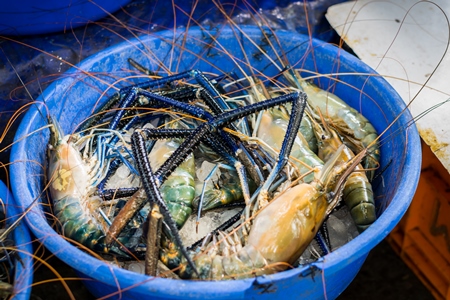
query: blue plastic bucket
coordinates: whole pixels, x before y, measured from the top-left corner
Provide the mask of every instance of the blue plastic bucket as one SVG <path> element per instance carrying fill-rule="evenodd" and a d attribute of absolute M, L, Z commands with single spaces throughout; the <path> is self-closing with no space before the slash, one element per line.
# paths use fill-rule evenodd
<path fill-rule="evenodd" d="M 418 182 L 421 162 L 421 151 L 418 133 L 414 125 L 407 128 L 412 116 L 406 110 L 387 133 L 381 147 L 381 170 L 388 166 L 382 174 L 384 185 L 380 175 L 373 183 L 375 190 L 379 218 L 370 228 L 349 243 L 307 267 L 297 268 L 271 275 L 241 280 L 216 282 L 186 281 L 149 277 L 114 267 L 79 250 L 54 231 L 47 221 L 42 210 L 35 207 L 27 219 L 34 233 L 51 252 L 78 272 L 93 295 L 100 297 L 108 295 L 123 299 L 140 299 L 144 297 L 156 299 L 234 299 L 254 297 L 267 298 L 296 298 L 323 299 L 325 294 L 328 299 L 334 299 L 346 288 L 356 275 L 370 250 L 382 240 L 400 220 L 408 207 L 413 196 Z M 271 57 L 275 57 L 274 51 L 260 43 L 263 39 L 260 29 L 255 27 L 243 27 L 245 34 L 239 34 L 237 39 L 234 31 L 225 26 L 210 33 L 218 39 L 215 47 L 207 46 L 211 41 L 208 34 L 196 27 L 188 31 L 189 38 L 184 39 L 185 31 L 169 31 L 141 37 L 107 49 L 85 60 L 78 66 L 80 71 L 73 69 L 45 90 L 39 101 L 46 101 L 48 109 L 59 121 L 64 131 L 69 133 L 90 114 L 96 102 L 106 100 L 100 96 L 103 91 L 114 92 L 108 88 L 108 82 L 124 78 L 130 68 L 127 60 L 130 56 L 155 71 L 162 62 L 174 72 L 196 68 L 208 72 L 227 72 L 234 71 L 240 76 L 240 72 L 224 51 L 230 51 L 237 61 L 245 62 L 241 48 L 245 49 L 253 67 L 267 75 L 275 75 L 279 71 L 262 55 L 258 55 L 255 45 L 249 41 L 248 37 L 260 44 Z M 289 62 L 299 68 L 316 71 L 322 74 L 347 73 L 338 78 L 344 82 L 335 84 L 332 79 L 321 78 L 317 83 L 324 87 L 332 87 L 335 93 L 363 112 L 380 133 L 402 112 L 405 106 L 402 100 L 388 83 L 358 59 L 331 45 L 291 32 L 278 32 L 277 37 Z M 12 163 L 11 170 L 14 195 L 22 207 L 26 207 L 45 187 L 44 176 L 35 176 L 45 172 L 38 163 L 45 165 L 48 129 L 33 132 L 47 124 L 41 114 L 47 112 L 41 105 L 41 112 L 34 106 L 25 116 L 17 132 L 11 158 Z M 188 49 L 180 56 L 180 43 Z M 96 76 L 90 76 L 82 71 L 89 71 Z M 205 60 L 199 59 L 194 54 L 200 54 Z M 238 41 L 245 44 L 242 48 L 238 46 Z M 144 56 L 151 50 L 152 56 Z M 276 46 L 273 36 L 269 36 Z"/>
<path fill-rule="evenodd" d="M 17 249 L 17 253 L 21 261 L 17 259 L 14 260 L 14 279 L 13 283 L 14 287 L 13 295 L 11 299 L 20 300 L 30 299 L 31 286 L 33 279 L 33 257 L 32 259 L 33 249 L 31 239 L 28 227 L 25 221 L 23 220 L 14 230 L 12 234 L 12 238 Z M 13 196 L 4 183 L 0 180 L 0 197 L 6 210 L 6 226 L 11 225 L 19 216 L 19 211 L 16 206 Z"/>
<path fill-rule="evenodd" d="M 73 28 L 81 26 L 104 17 L 131 1 L 132 0 L 119 0 L 115 1 L 103 0 L 43 0 L 39 1 L 29 0 L 20 0 L 18 1 L 2 1 L 0 12 L 0 35 L 24 35 L 48 33 L 66 30 L 69 31 Z"/>

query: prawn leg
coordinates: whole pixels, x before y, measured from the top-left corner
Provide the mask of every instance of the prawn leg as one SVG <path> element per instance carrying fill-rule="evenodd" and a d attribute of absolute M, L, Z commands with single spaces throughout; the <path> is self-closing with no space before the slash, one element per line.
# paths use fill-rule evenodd
<path fill-rule="evenodd" d="M 355 169 L 349 176 L 343 190 L 343 199 L 349 209 L 351 215 L 359 232 L 362 232 L 370 226 L 376 219 L 376 214 L 375 203 L 371 184 L 370 183 L 362 166 L 358 164 Z M 332 129 L 324 124 L 323 128 L 315 122 L 313 122 L 319 143 L 319 157 L 326 160 L 332 155 L 337 148 L 344 147 L 339 161 L 344 162 L 350 160 L 355 156 L 353 152 L 344 144 L 343 144 L 336 131 Z"/>
<path fill-rule="evenodd" d="M 160 189 L 164 199 L 168 205 L 171 215 L 175 218 L 178 228 L 181 228 L 192 211 L 193 187 L 193 176 L 194 172 L 192 163 L 185 162 L 176 170 L 177 177 L 173 174 L 161 185 Z M 144 206 L 146 202 L 142 200 L 139 194 L 135 194 L 139 188 L 124 188 L 115 190 L 106 190 L 100 193 L 104 199 L 110 199 L 111 196 L 122 197 L 133 196 L 125 205 L 109 230 L 108 242 L 119 233 L 140 209 Z M 230 163 L 234 165 L 241 183 L 240 194 L 248 201 L 250 198 L 245 169 L 234 157 L 224 150 L 223 145 L 216 143 L 214 139 L 211 137 L 205 140 L 205 143 L 217 152 L 221 156 Z M 145 128 L 140 131 L 147 139 L 185 138 L 194 131 L 191 129 L 149 129 Z M 190 178 L 188 182 L 183 181 Z"/>
<path fill-rule="evenodd" d="M 157 204 L 154 204 L 152 209 L 149 214 L 148 218 L 149 222 L 148 223 L 147 240 L 146 244 L 147 248 L 145 259 L 145 275 L 155 276 L 157 275 L 158 263 L 159 251 L 160 247 L 161 231 L 161 219 L 162 217 L 159 211 L 159 208 Z"/>
<path fill-rule="evenodd" d="M 221 242 L 230 247 L 224 246 L 221 251 L 214 242 L 205 249 L 191 252 L 192 256 L 196 258 L 195 262 L 200 275 L 199 279 L 210 280 L 218 280 L 250 277 L 282 271 L 295 262 L 314 237 L 328 214 L 336 204 L 336 198 L 347 178 L 355 166 L 360 163 L 364 153 L 360 154 L 352 161 L 343 164 L 338 161 L 342 151 L 342 146 L 319 171 L 318 167 L 315 172 L 316 178 L 310 183 L 302 183 L 293 187 L 278 197 L 269 202 L 267 206 L 263 208 L 255 218 L 245 245 L 242 245 L 242 241 L 234 235 Z M 179 274 L 181 278 L 197 278 L 198 274 L 194 274 L 189 265 L 183 262 Z"/>
<path fill-rule="evenodd" d="M 146 152 L 144 139 L 141 133 L 138 131 L 133 134 L 131 140 L 133 153 L 134 153 L 141 178 L 143 189 L 144 190 L 152 209 L 155 204 L 158 205 L 160 211 L 163 216 L 164 221 L 170 229 L 177 245 L 179 247 L 182 254 L 187 260 L 191 268 L 198 274 L 194 263 L 188 255 L 186 250 L 184 247 L 178 232 L 177 226 L 170 214 L 169 210 L 160 193 L 159 189 L 159 185 L 157 182 L 157 178 L 153 173 Z"/>
<path fill-rule="evenodd" d="M 296 137 L 298 132 L 305 107 L 307 98 L 306 94 L 302 94 L 298 101 L 292 101 L 292 110 L 290 119 L 287 127 L 286 132 L 276 164 L 273 168 L 261 189 L 257 201 L 259 204 L 259 206 L 265 206 L 268 202 L 268 196 L 269 190 L 272 184 L 281 171 L 287 163 Z"/>
<path fill-rule="evenodd" d="M 145 152 L 145 143 L 141 131 L 136 131 L 132 136 L 132 148 L 142 180 L 142 184 L 148 199 L 152 203 L 158 204 L 163 215 L 165 223 L 168 225 L 177 245 L 181 250 L 184 257 L 187 257 L 186 252 L 182 245 L 176 224 L 171 217 L 168 209 L 162 198 L 158 188 L 179 165 L 187 158 L 203 139 L 209 137 L 211 133 L 236 120 L 251 114 L 271 107 L 289 102 L 300 102 L 304 104 L 305 97 L 300 97 L 299 93 L 293 93 L 264 101 L 242 108 L 223 113 L 213 118 L 212 120 L 202 124 L 195 129 L 189 137 L 184 140 L 181 144 L 165 162 L 161 165 L 157 171 L 153 174 Z M 188 263 L 192 269 L 193 263 L 188 258 Z"/>
<path fill-rule="evenodd" d="M 300 89 L 308 94 L 308 104 L 313 110 L 312 115 L 319 119 L 318 114 L 322 115 L 328 123 L 332 124 L 344 138 L 349 147 L 356 153 L 368 148 L 368 154 L 364 162 L 364 167 L 366 171 L 368 179 L 372 180 L 376 169 L 379 165 L 380 155 L 380 146 L 377 139 L 378 135 L 372 124 L 361 114 L 356 110 L 348 105 L 340 98 L 330 92 L 321 89 L 317 86 L 302 79 L 297 71 L 291 71 L 296 73 L 289 78 L 295 78 Z"/>

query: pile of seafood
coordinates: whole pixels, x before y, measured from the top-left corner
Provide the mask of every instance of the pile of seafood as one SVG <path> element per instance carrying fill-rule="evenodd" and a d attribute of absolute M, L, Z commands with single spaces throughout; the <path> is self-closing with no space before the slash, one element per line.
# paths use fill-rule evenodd
<path fill-rule="evenodd" d="M 59 220 L 61 234 L 83 248 L 112 258 L 115 262 L 125 265 L 131 261 L 144 261 L 145 274 L 175 278 L 211 280 L 235 279 L 274 273 L 295 266 L 304 251 L 313 241 L 318 247 L 319 255 L 327 254 L 331 247 L 324 222 L 333 210 L 344 205 L 351 216 L 358 231 L 362 232 L 376 220 L 376 212 L 371 184 L 380 156 L 377 133 L 367 119 L 336 96 L 301 78 L 296 70 L 288 69 L 281 72 L 278 80 L 263 81 L 253 76 L 238 78 L 234 74 L 212 75 L 192 70 L 164 77 L 151 76 L 151 80 L 122 88 L 111 97 L 73 133 L 64 136 L 54 118 L 50 143 L 48 176 L 54 216 Z M 197 241 L 188 243 L 179 235 L 188 220 L 196 232 L 209 210 L 222 217 L 218 226 L 202 228 L 207 234 Z"/>

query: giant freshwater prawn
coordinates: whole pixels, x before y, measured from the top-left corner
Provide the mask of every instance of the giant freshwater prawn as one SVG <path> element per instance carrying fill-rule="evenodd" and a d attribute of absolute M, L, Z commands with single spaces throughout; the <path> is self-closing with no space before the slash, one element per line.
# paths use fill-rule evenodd
<path fill-rule="evenodd" d="M 153 55 L 151 48 L 147 46 L 139 51 L 148 59 L 148 63 L 141 59 L 139 63 L 146 66 L 142 70 L 146 68 L 151 71 L 145 75 L 138 71 L 131 70 L 132 76 L 126 76 L 128 70 L 120 69 L 111 73 L 106 73 L 100 69 L 95 72 L 84 72 L 86 76 L 78 78 L 69 86 L 67 93 L 80 81 L 97 90 L 99 101 L 114 90 L 119 99 L 129 97 L 128 90 L 120 90 L 116 87 L 127 87 L 138 78 L 142 78 L 141 83 L 149 78 L 156 79 L 181 74 L 186 70 L 195 70 L 194 66 L 183 66 L 183 60 L 178 58 L 176 68 L 172 62 L 174 57 L 181 57 L 186 53 L 195 56 L 194 63 L 210 65 L 215 56 L 225 55 L 230 56 L 233 68 L 239 75 L 234 75 L 227 71 L 215 69 L 214 72 L 206 72 L 202 75 L 188 74 L 184 79 L 195 78 L 186 82 L 176 78 L 167 83 L 158 84 L 156 90 L 157 97 L 150 95 L 144 90 L 135 90 L 135 99 L 153 102 L 154 107 L 141 108 L 137 105 L 120 107 L 110 106 L 103 107 L 103 111 L 92 110 L 98 118 L 90 117 L 88 122 L 83 123 L 70 129 L 81 128 L 77 133 L 73 131 L 69 138 L 65 140 L 61 136 L 53 145 L 58 152 L 59 146 L 72 143 L 84 151 L 80 155 L 95 156 L 91 149 L 99 149 L 103 139 L 112 138 L 117 144 L 108 145 L 104 156 L 114 157 L 119 162 L 115 163 L 110 157 L 105 164 L 112 164 L 126 163 L 132 157 L 136 162 L 135 170 L 130 170 L 135 176 L 156 171 L 156 175 L 161 176 L 155 184 L 150 184 L 151 187 L 160 186 L 165 175 L 161 175 L 152 164 L 153 171 L 144 168 L 150 164 L 143 155 L 136 151 L 141 148 L 152 147 L 144 140 L 156 136 L 155 138 L 176 136 L 172 150 L 164 150 L 168 152 L 174 152 L 178 149 L 176 144 L 186 146 L 182 141 L 191 135 L 200 132 L 200 128 L 206 128 L 200 139 L 193 148 L 197 147 L 198 143 L 204 143 L 202 150 L 207 153 L 212 149 L 216 152 L 214 158 L 204 158 L 208 160 L 216 160 L 220 156 L 230 165 L 235 167 L 233 172 L 237 172 L 240 182 L 235 189 L 243 189 L 246 207 L 241 227 L 245 231 L 250 231 L 249 244 L 240 250 L 233 250 L 234 254 L 225 254 L 226 250 L 219 249 L 214 246 L 207 247 L 206 239 L 203 246 L 207 248 L 202 255 L 193 255 L 185 252 L 183 257 L 178 252 L 182 247 L 179 241 L 171 241 L 175 238 L 174 227 L 185 221 L 180 221 L 173 225 L 166 225 L 171 222 L 168 217 L 164 217 L 162 246 L 167 246 L 170 251 L 174 251 L 178 257 L 179 263 L 169 263 L 170 267 L 182 268 L 178 273 L 186 277 L 196 276 L 207 279 L 234 278 L 239 278 L 243 276 L 253 276 L 267 272 L 272 272 L 293 264 L 294 260 L 291 255 L 297 256 L 304 248 L 303 243 L 301 249 L 293 250 L 296 254 L 283 254 L 279 264 L 277 259 L 267 257 L 268 253 L 262 254 L 257 248 L 255 240 L 268 239 L 269 243 L 273 237 L 262 237 L 268 230 L 255 237 L 249 224 L 259 224 L 260 220 L 276 205 L 272 203 L 280 203 L 285 200 L 270 199 L 265 196 L 250 199 L 255 188 L 251 182 L 246 183 L 242 174 L 246 172 L 251 181 L 258 183 L 261 178 L 257 171 L 251 175 L 252 169 L 245 165 L 245 159 L 267 161 L 258 165 L 262 167 L 259 173 L 264 173 L 262 178 L 266 179 L 271 170 L 264 170 L 264 166 L 273 166 L 281 147 L 275 143 L 265 148 L 263 138 L 256 136 L 250 144 L 258 149 L 253 157 L 239 157 L 234 154 L 239 151 L 251 151 L 240 144 L 245 144 L 246 138 L 250 141 L 251 134 L 242 134 L 250 131 L 259 124 L 264 124 L 264 118 L 268 118 L 287 127 L 290 119 L 294 113 L 290 111 L 290 106 L 296 107 L 297 99 L 302 99 L 300 83 L 306 83 L 307 76 L 302 72 L 303 78 L 298 77 L 298 70 L 303 71 L 299 62 L 290 60 L 285 57 L 291 51 L 295 51 L 299 48 L 295 47 L 288 50 L 281 48 L 280 56 L 272 56 L 273 60 L 266 63 L 261 67 L 256 67 L 252 64 L 265 57 L 270 57 L 269 53 L 273 47 L 278 48 L 281 44 L 276 32 L 266 28 L 265 19 L 254 10 L 251 10 L 253 19 L 259 18 L 264 27 L 257 29 L 261 32 L 259 41 L 247 36 L 246 30 L 231 19 L 226 13 L 229 9 L 224 9 L 225 4 L 215 3 L 217 11 L 222 14 L 228 26 L 218 25 L 214 31 L 209 31 L 194 18 L 190 19 L 190 23 L 200 26 L 201 35 L 191 36 L 186 28 L 186 34 L 165 35 L 160 39 L 169 45 L 167 55 L 163 56 Z M 299 170 L 306 165 L 302 163 L 296 166 L 291 162 L 286 165 L 289 167 L 280 166 L 270 182 L 264 189 L 270 194 L 274 192 L 272 185 L 274 181 L 289 180 L 295 182 L 290 184 L 295 185 L 296 179 L 303 180 L 304 176 L 316 173 L 315 177 L 321 179 L 310 184 L 302 183 L 281 194 L 280 199 L 290 199 L 299 193 L 295 189 L 309 189 L 316 184 L 322 183 L 326 185 L 314 188 L 321 193 L 317 197 L 329 198 L 323 203 L 335 203 L 335 195 L 340 194 L 342 182 L 338 180 L 336 184 L 338 188 L 334 190 L 333 180 L 328 177 L 332 173 L 343 173 L 347 175 L 347 168 L 354 168 L 357 163 L 352 161 L 346 165 L 336 166 L 331 162 L 320 170 L 316 166 L 306 166 L 307 172 Z M 103 244 L 103 239 L 107 239 L 107 224 L 100 225 L 104 233 L 96 233 L 87 237 L 92 240 L 87 243 L 77 237 L 81 231 L 77 232 L 77 228 L 69 230 L 66 224 L 77 218 L 64 212 L 66 204 L 64 203 L 59 207 L 50 209 L 57 220 L 61 222 L 67 237 L 75 240 L 83 248 L 87 247 L 98 252 L 103 252 L 108 247 L 108 253 L 112 253 L 121 257 L 132 257 L 143 259 L 142 253 L 132 250 L 126 245 L 128 237 L 120 236 L 124 227 L 126 232 L 136 232 L 140 230 L 135 225 L 123 224 L 118 236 L 112 237 Z M 249 117 L 244 123 L 236 118 L 232 118 L 233 123 L 225 118 L 226 111 L 237 110 L 241 105 L 231 104 L 240 102 L 254 103 L 255 107 L 260 103 L 267 103 L 268 107 L 274 107 L 266 113 L 260 113 L 258 117 Z M 244 256 L 256 255 L 252 262 L 240 271 L 232 269 L 231 273 L 221 273 L 211 266 L 217 266 L 220 251 L 225 251 L 221 256 L 238 257 L 241 261 Z M 233 38 L 244 42 L 236 44 L 244 49 L 250 47 L 257 48 L 249 58 L 244 50 L 244 56 L 238 57 L 220 44 L 220 35 L 226 32 Z M 159 118 L 157 126 L 162 130 L 146 129 L 136 130 L 133 135 L 126 132 L 127 123 L 135 117 L 144 118 L 144 116 Z M 210 237 L 215 245 L 235 243 L 236 247 L 240 247 L 238 241 L 242 239 L 234 230 L 231 234 L 221 233 Z M 378 155 L 376 151 L 370 148 L 374 143 L 370 142 L 362 146 L 355 147 L 357 153 L 369 146 L 368 150 L 363 151 L 366 157 L 366 161 L 363 165 L 369 172 L 375 170 L 378 166 L 377 162 L 373 163 L 372 155 Z M 53 191 L 64 191 L 64 179 L 67 179 L 65 171 L 55 174 L 50 168 L 48 172 L 49 184 Z M 330 115 L 328 110 L 315 112 L 311 110 L 309 114 L 317 126 L 322 122 L 326 122 Z M 95 180 L 102 181 L 107 175 L 107 170 L 100 161 L 98 165 L 90 166 L 90 171 L 100 174 Z M 192 105 L 193 93 L 196 98 L 203 90 L 212 89 L 208 94 L 201 95 L 206 104 Z M 135 198 L 143 198 L 144 202 L 141 206 L 145 205 L 147 198 L 153 195 L 144 189 L 139 191 L 134 191 Z M 112 128 L 109 124 L 117 111 L 125 111 L 123 118 Z M 192 110 L 177 103 L 172 103 L 165 98 L 187 101 L 191 102 Z M 146 214 L 137 215 L 133 213 L 134 223 L 139 219 L 144 220 L 153 213 L 147 209 Z M 201 45 L 195 52 L 186 47 L 187 43 L 194 41 Z M 209 104 L 207 97 L 216 99 L 224 98 L 224 103 L 219 103 L 218 108 L 213 107 L 216 102 Z M 123 147 L 127 142 L 120 144 L 122 140 L 130 139 L 134 147 L 127 150 Z M 331 76 L 317 73 L 312 77 L 322 77 L 338 81 L 333 73 Z M 287 103 L 285 107 L 275 108 L 277 100 L 270 103 L 271 99 L 281 99 L 279 103 Z M 320 206 L 325 215 L 316 221 L 319 225 L 330 209 Z M 223 147 L 228 148 L 224 153 L 220 153 L 216 146 L 217 141 Z M 114 201 L 121 201 L 113 194 L 107 205 L 115 205 Z M 135 249 L 142 249 L 139 239 L 134 238 Z M 341 145 L 332 161 L 336 161 L 343 150 Z M 62 169 L 75 171 L 74 167 L 82 164 L 69 164 L 69 167 Z M 193 15 L 175 6 L 181 14 L 188 16 Z M 383 135 L 381 144 L 393 136 Z M 227 83 L 228 89 L 222 90 L 220 83 Z M 52 192 L 53 201 L 62 197 Z M 270 74 L 267 70 L 274 67 L 279 70 Z M 104 223 L 107 218 L 99 216 L 100 223 Z M 189 208 L 184 214 L 191 214 L 194 208 Z M 169 167 L 170 172 L 177 172 L 175 167 Z M 203 75 L 207 80 L 206 84 L 201 82 Z M 318 230 L 319 226 L 313 223 L 314 231 Z M 213 268 L 213 274 L 204 270 Z M 292 147 L 297 147 L 296 142 L 292 141 Z M 191 167 L 183 166 L 183 172 Z M 363 155 L 358 155 L 356 159 L 361 160 Z M 300 94 L 295 95 L 294 90 L 299 90 Z M 109 129 L 112 136 L 106 136 Z M 89 175 L 84 175 L 80 178 L 86 179 Z M 259 112 L 261 108 L 255 108 L 255 112 Z M 183 210 L 189 205 L 181 205 Z M 258 212 L 259 207 L 267 207 Z M 167 181 L 175 179 L 168 176 Z M 170 125 L 163 124 L 170 120 Z M 106 123 L 107 130 L 102 130 Z M 294 240 L 294 244 L 299 245 L 298 241 Z M 378 197 L 385 197 L 388 195 L 378 195 Z M 155 200 L 160 206 L 164 204 Z M 156 208 L 154 203 L 150 210 Z M 296 126 L 301 126 L 299 120 Z M 190 189 L 195 187 L 190 183 Z M 96 200 L 97 205 L 103 205 Z M 123 192 L 116 189 L 116 193 Z M 261 264 L 254 263 L 261 260 Z M 62 107 L 70 104 L 64 103 Z M 310 49 L 312 54 L 315 49 Z M 167 139 L 163 143 L 168 144 Z M 301 160 L 294 157 L 293 160 Z M 245 167 L 239 167 L 241 163 Z M 384 172 L 392 172 L 388 169 Z M 94 210 L 99 209 L 96 205 Z M 270 249 L 271 254 L 275 253 Z M 168 104 L 171 108 L 167 109 Z M 283 158 L 278 161 L 286 160 Z M 330 185 L 326 184 L 329 180 Z M 161 162 L 156 164 L 165 164 Z"/>

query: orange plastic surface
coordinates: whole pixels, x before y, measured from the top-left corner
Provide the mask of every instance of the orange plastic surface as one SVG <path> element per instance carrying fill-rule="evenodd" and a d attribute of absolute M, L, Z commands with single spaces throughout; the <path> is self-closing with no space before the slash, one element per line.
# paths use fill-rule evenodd
<path fill-rule="evenodd" d="M 423 154 L 422 169 L 417 191 L 407 212 L 398 225 L 387 238 L 393 248 L 430 291 L 436 299 L 450 299 L 450 182 L 450 175 L 425 143 L 422 143 Z"/>

